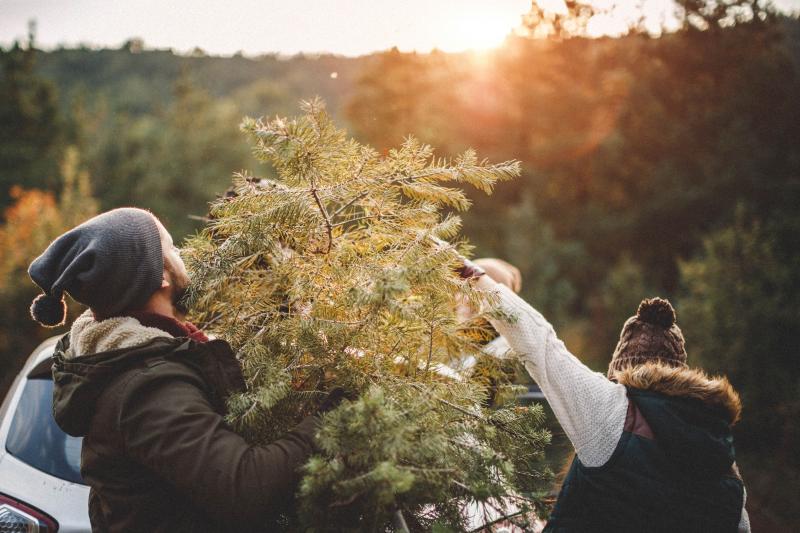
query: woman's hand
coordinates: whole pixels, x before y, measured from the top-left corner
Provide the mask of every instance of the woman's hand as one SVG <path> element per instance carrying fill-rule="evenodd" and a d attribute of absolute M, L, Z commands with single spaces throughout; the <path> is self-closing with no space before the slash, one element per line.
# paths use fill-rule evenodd
<path fill-rule="evenodd" d="M 471 280 L 476 279 L 486 274 L 485 270 L 475 262 L 469 260 L 463 257 L 463 265 L 456 270 L 462 278 Z"/>
<path fill-rule="evenodd" d="M 481 258 L 475 260 L 472 264 L 483 270 L 486 274 L 496 282 L 505 285 L 518 294 L 521 289 L 522 282 L 520 270 L 513 265 L 503 260 L 495 258 Z"/>

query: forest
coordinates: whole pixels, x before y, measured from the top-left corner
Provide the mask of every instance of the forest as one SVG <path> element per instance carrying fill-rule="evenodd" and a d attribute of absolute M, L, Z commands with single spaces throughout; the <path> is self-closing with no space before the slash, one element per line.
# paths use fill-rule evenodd
<path fill-rule="evenodd" d="M 411 135 L 438 148 L 437 156 L 453 156 L 471 147 L 492 161 L 520 160 L 522 177 L 498 185 L 491 196 L 467 190 L 474 206 L 464 214 L 464 233 L 475 247 L 474 255 L 504 258 L 521 269 L 523 297 L 551 320 L 571 351 L 597 371 L 605 371 L 622 325 L 643 298 L 658 295 L 671 299 L 686 337 L 690 363 L 727 376 L 742 395 L 744 416 L 734 430 L 739 461 L 757 520 L 777 531 L 800 525 L 800 511 L 792 495 L 800 494 L 800 363 L 800 144 L 800 20 L 766 10 L 747 20 L 727 20 L 722 13 L 697 10 L 678 31 L 655 36 L 633 28 L 623 37 L 587 38 L 556 21 L 548 20 L 549 39 L 536 37 L 544 22 L 528 14 L 529 33 L 510 36 L 501 48 L 488 52 L 408 54 L 395 49 L 360 57 L 325 55 L 215 57 L 197 48 L 189 55 L 151 48 L 135 37 L 118 49 L 70 48 L 39 50 L 35 35 L 0 51 L 0 393 L 5 391 L 32 348 L 55 332 L 36 326 L 26 311 L 38 290 L 27 277 L 27 265 L 60 233 L 99 211 L 126 205 L 148 208 L 164 221 L 178 243 L 201 228 L 210 202 L 228 189 L 234 171 L 269 176 L 273 171 L 257 162 L 239 128 L 244 117 L 296 115 L 298 101 L 319 96 L 338 125 L 383 153 Z"/>

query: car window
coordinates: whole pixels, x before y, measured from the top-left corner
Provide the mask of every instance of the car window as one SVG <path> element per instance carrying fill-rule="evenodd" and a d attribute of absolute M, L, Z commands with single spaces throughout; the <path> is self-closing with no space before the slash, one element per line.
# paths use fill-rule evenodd
<path fill-rule="evenodd" d="M 13 417 L 6 445 L 6 449 L 11 455 L 37 469 L 64 480 L 83 484 L 80 474 L 80 454 L 82 438 L 72 437 L 63 432 L 56 423 L 52 414 L 52 401 L 53 381 L 47 378 L 37 378 L 27 380 Z"/>

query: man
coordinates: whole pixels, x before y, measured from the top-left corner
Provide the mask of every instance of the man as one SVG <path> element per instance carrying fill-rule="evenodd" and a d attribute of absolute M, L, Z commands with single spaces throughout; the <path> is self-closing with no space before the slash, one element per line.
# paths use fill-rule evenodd
<path fill-rule="evenodd" d="M 269 523 L 288 507 L 301 476 L 298 471 L 313 451 L 317 417 L 309 416 L 282 439 L 266 446 L 251 446 L 224 422 L 226 396 L 244 389 L 244 381 L 237 361 L 226 341 L 209 339 L 185 319 L 180 302 L 190 279 L 169 233 L 155 216 L 141 209 L 121 208 L 100 215 L 59 236 L 30 266 L 29 275 L 46 292 L 35 299 L 31 309 L 32 317 L 47 327 L 62 324 L 65 318 L 64 292 L 90 308 L 75 321 L 55 349 L 53 370 L 54 382 L 53 410 L 56 421 L 68 434 L 84 437 L 81 458 L 81 473 L 90 489 L 89 510 L 93 531 L 155 532 L 256 530 L 269 528 Z M 324 408 L 330 407 L 339 399 L 331 393 Z"/>
<path fill-rule="evenodd" d="M 491 319 L 492 326 L 506 339 L 539 386 L 577 452 L 545 531 L 572 532 L 638 531 L 730 532 L 749 531 L 744 486 L 735 463 L 731 426 L 739 419 L 741 407 L 738 395 L 725 377 L 708 377 L 704 372 L 688 367 L 682 332 L 675 322 L 675 313 L 668 301 L 658 298 L 643 301 L 637 312 L 624 325 L 606 377 L 589 369 L 568 351 L 544 317 L 504 285 L 495 282 L 474 263 L 466 262 L 463 276 L 477 278 L 476 287 L 497 295 L 501 308 L 516 320 Z"/>

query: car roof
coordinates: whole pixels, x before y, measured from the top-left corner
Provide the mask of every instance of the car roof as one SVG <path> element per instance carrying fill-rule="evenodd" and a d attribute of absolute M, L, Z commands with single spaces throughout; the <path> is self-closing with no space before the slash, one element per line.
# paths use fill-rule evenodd
<path fill-rule="evenodd" d="M 69 481 L 40 470 L 8 452 L 5 447 L 13 416 L 7 416 L 9 412 L 13 414 L 22 393 L 22 389 L 33 371 L 40 365 L 49 367 L 49 360 L 61 335 L 56 335 L 45 340 L 33 350 L 0 406 L 0 492 L 42 511 L 58 521 L 59 531 L 89 531 L 91 527 L 88 512 L 89 486 Z M 43 378 L 50 373 L 43 373 L 35 377 Z"/>
<path fill-rule="evenodd" d="M 31 353 L 0 404 L 0 446 L 4 443 L 10 424 L 10 417 L 7 416 L 9 412 L 13 412 L 21 394 L 23 385 L 27 380 L 30 374 L 38 365 L 49 366 L 48 361 L 60 336 L 53 336 L 40 343 Z M 50 376 L 50 372 L 42 372 L 38 377 Z"/>
<path fill-rule="evenodd" d="M 23 375 L 27 375 L 38 365 L 52 356 L 56 344 L 61 337 L 61 335 L 56 335 L 47 339 L 38 345 L 33 351 L 26 362 L 22 370 Z"/>

